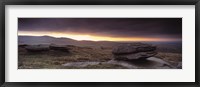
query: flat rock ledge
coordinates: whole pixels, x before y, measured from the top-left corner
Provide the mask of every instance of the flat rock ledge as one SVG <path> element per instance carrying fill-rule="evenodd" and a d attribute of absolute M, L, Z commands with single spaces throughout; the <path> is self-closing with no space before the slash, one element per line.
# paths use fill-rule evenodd
<path fill-rule="evenodd" d="M 107 62 L 71 62 L 64 64 L 63 65 L 63 66 L 74 67 L 82 68 L 90 65 L 109 64 L 113 64 L 120 65 L 129 69 L 177 69 L 177 67 L 175 67 L 170 64 L 166 62 L 161 59 L 155 57 L 151 57 L 149 58 L 144 61 L 145 60 L 139 61 L 141 60 L 135 61 L 136 60 L 132 61 L 125 61 L 111 60 Z"/>
<path fill-rule="evenodd" d="M 152 57 L 157 54 L 156 50 L 156 46 L 153 46 L 149 44 L 139 43 L 124 43 L 122 44 L 121 44 L 113 48 L 112 53 L 114 57 L 115 60 L 132 60 L 141 59 L 145 59 L 151 57 Z"/>

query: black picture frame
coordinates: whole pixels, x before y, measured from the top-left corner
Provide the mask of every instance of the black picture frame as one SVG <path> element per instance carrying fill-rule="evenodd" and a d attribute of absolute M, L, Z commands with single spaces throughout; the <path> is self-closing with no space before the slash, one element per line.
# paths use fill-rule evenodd
<path fill-rule="evenodd" d="M 42 87 L 83 87 L 81 86 L 90 87 L 95 87 L 93 86 L 100 87 L 108 87 L 112 86 L 121 87 L 161 87 L 159 86 L 166 87 L 198 87 L 200 86 L 199 79 L 199 62 L 200 64 L 199 55 L 199 41 L 200 20 L 200 0 L 1 0 L 1 4 L 0 6 L 1 10 L 0 21 L 1 19 L 0 28 L 0 55 L 0 82 L 1 87 L 35 87 L 33 86 Z M 5 11 L 5 6 L 8 5 L 195 5 L 195 54 L 195 82 L 91 82 L 93 83 L 87 82 L 5 82 L 5 74 L 6 76 L 5 69 L 5 43 L 5 33 L 6 35 L 5 28 L 5 16 L 6 18 Z"/>

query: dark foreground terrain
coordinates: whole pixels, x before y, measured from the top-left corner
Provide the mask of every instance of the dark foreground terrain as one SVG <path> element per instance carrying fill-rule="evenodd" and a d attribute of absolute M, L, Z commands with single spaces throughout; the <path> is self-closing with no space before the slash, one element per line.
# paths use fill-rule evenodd
<path fill-rule="evenodd" d="M 19 55 L 18 56 L 18 68 L 21 69 L 125 69 L 129 68 L 134 69 L 155 69 L 153 68 L 160 69 L 165 68 L 164 66 L 165 64 L 162 65 L 162 67 L 153 67 L 155 64 L 150 61 L 153 59 L 153 61 L 165 62 L 171 66 L 167 68 L 179 69 L 182 68 L 182 56 L 181 49 L 175 49 L 176 46 L 174 47 L 170 45 L 169 46 L 165 45 L 158 45 L 157 48 L 157 53 L 154 57 L 150 58 L 149 57 L 149 61 L 137 60 L 130 62 L 136 64 L 136 67 L 129 64 L 130 61 L 126 62 L 120 61 L 113 61 L 114 57 L 112 52 L 113 48 L 114 47 L 102 47 L 104 46 L 97 47 L 91 46 L 93 47 L 88 46 L 80 47 L 82 46 L 68 45 L 62 45 L 63 48 L 63 46 L 68 50 L 58 49 L 53 48 L 53 50 L 51 49 L 46 49 L 42 51 L 34 51 L 26 49 L 29 48 L 26 46 L 31 46 L 33 45 L 22 44 L 24 45 L 19 45 L 18 50 Z M 49 45 L 40 45 L 38 46 L 45 47 L 49 47 Z M 161 46 L 165 46 L 168 46 L 166 48 Z"/>
<path fill-rule="evenodd" d="M 19 36 L 18 39 L 19 46 L 18 47 L 18 68 L 21 69 L 128 69 L 164 69 L 182 69 L 182 42 L 123 42 L 100 41 L 79 41 L 67 38 L 58 38 L 47 36 Z M 115 51 L 114 48 L 118 48 Z M 139 43 L 135 45 L 134 43 Z M 121 44 L 123 46 L 118 46 Z"/>

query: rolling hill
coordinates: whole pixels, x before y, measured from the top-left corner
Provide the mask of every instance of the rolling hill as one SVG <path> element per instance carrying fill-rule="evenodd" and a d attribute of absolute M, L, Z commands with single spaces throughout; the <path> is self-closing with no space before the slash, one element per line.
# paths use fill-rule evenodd
<path fill-rule="evenodd" d="M 86 41 L 88 40 L 79 41 L 68 38 L 57 38 L 49 36 L 18 36 L 18 42 L 19 46 L 21 44 L 36 45 L 41 44 L 45 44 L 49 45 L 49 44 L 66 45 L 71 45 L 82 46 L 86 46 L 95 48 L 106 47 L 112 48 L 114 46 L 118 45 L 122 43 L 133 43 L 131 42 L 120 42 L 104 41 Z M 157 50 L 163 52 L 172 52 L 181 53 L 182 51 L 182 42 L 143 42 L 141 43 L 146 43 L 150 44 L 155 45 L 157 46 Z"/>

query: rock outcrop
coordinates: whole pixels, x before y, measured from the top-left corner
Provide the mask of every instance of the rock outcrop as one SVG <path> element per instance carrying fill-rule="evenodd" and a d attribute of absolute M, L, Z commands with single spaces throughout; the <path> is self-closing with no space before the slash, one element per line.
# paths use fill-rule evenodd
<path fill-rule="evenodd" d="M 153 56 L 157 54 L 156 50 L 156 46 L 148 45 L 150 44 L 136 43 L 131 43 L 125 44 L 126 43 L 122 44 L 114 48 L 112 52 L 114 56 L 115 59 L 118 60 L 126 60 L 141 59 L 145 59 Z"/>
<path fill-rule="evenodd" d="M 142 61 L 143 60 L 131 61 L 126 61 L 112 60 L 105 62 L 71 62 L 63 64 L 62 64 L 63 66 L 74 67 L 81 68 L 93 65 L 107 65 L 105 64 L 119 65 L 129 69 L 174 69 L 177 67 L 174 67 L 168 63 L 164 61 L 161 59 L 155 57 L 151 57 L 146 60 Z"/>
<path fill-rule="evenodd" d="M 51 50 L 56 51 L 69 52 L 69 48 L 67 46 L 63 45 L 44 45 L 40 44 L 42 45 L 19 45 L 20 48 L 24 48 L 29 52 L 36 52 L 49 51 Z"/>

